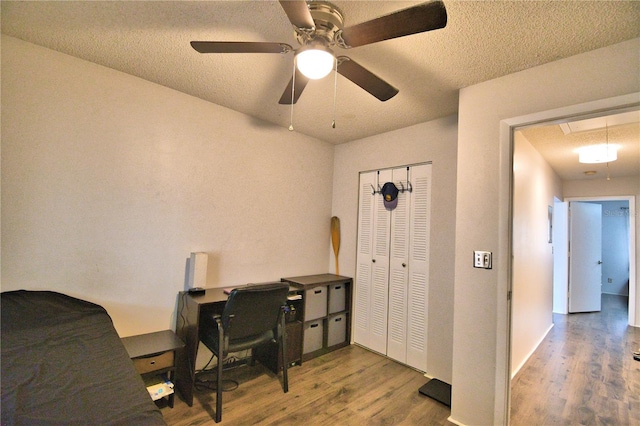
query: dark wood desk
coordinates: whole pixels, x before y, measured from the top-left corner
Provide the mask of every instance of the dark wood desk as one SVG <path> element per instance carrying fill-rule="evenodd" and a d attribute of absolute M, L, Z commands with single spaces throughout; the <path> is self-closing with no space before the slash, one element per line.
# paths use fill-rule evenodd
<path fill-rule="evenodd" d="M 184 348 L 177 351 L 176 367 L 177 371 L 175 387 L 188 405 L 192 407 L 195 380 L 196 362 L 199 344 L 199 326 L 201 315 L 206 314 L 221 314 L 228 297 L 223 288 L 212 288 L 206 290 L 204 294 L 198 295 L 192 295 L 187 292 L 179 292 L 178 297 L 178 306 L 176 318 L 176 333 L 185 344 Z"/>
<path fill-rule="evenodd" d="M 200 321 L 203 315 L 222 314 L 228 297 L 223 288 L 206 289 L 205 294 L 193 295 L 186 292 L 180 292 L 178 296 L 178 305 L 176 319 L 176 334 L 186 343 L 183 349 L 177 351 L 175 386 L 183 399 L 188 405 L 192 407 L 196 370 L 196 363 L 199 345 L 199 331 Z M 300 364 L 302 359 L 302 323 L 294 319 L 287 323 L 287 359 L 290 364 Z M 259 361 L 275 372 L 282 368 L 278 355 L 278 344 L 267 347 L 255 354 Z M 298 293 L 298 289 L 290 286 L 290 293 Z M 302 310 L 299 304 L 302 300 L 298 300 L 290 304 L 298 304 L 298 311 Z"/>

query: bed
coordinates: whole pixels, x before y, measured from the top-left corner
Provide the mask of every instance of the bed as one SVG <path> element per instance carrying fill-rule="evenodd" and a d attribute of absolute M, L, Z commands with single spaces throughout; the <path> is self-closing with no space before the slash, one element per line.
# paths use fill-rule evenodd
<path fill-rule="evenodd" d="M 98 305 L 56 292 L 19 290 L 1 293 L 1 425 L 166 425 L 160 411 L 152 401 L 141 378 L 137 373 L 105 309 Z"/>

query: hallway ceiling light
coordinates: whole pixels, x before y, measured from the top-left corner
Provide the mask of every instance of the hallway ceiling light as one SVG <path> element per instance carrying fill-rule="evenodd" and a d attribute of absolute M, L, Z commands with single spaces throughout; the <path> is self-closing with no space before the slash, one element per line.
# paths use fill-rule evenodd
<path fill-rule="evenodd" d="M 608 163 L 617 160 L 617 152 L 620 147 L 619 145 L 609 144 L 599 144 L 597 145 L 593 145 L 580 148 L 576 150 L 579 155 L 579 163 Z"/>

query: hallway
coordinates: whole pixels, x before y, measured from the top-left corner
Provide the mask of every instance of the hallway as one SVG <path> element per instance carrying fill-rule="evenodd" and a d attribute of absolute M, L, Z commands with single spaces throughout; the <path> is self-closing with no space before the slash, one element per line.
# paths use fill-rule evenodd
<path fill-rule="evenodd" d="M 554 326 L 528 361 L 512 381 L 511 388 L 511 425 L 640 425 L 640 362 L 633 360 L 632 351 L 640 349 L 640 328 L 628 327 L 627 322 L 627 297 L 602 294 L 602 312 L 564 315 L 553 314 Z"/>

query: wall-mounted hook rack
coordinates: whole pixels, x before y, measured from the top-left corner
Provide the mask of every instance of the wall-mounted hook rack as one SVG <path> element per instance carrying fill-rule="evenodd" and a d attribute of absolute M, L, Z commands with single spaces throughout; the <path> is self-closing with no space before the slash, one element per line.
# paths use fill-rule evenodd
<path fill-rule="evenodd" d="M 412 192 L 412 187 L 411 182 L 407 181 L 407 187 L 405 188 L 403 183 L 402 181 L 398 181 L 399 186 L 401 187 L 397 190 L 401 193 L 408 192 Z M 370 184 L 372 190 L 372 194 L 370 195 L 381 194 L 382 189 L 380 185 L 378 183 L 377 188 L 377 189 L 372 185 L 374 184 Z"/>
<path fill-rule="evenodd" d="M 408 192 L 412 192 L 412 185 L 410 181 L 407 181 L 407 190 Z"/>
<path fill-rule="evenodd" d="M 401 187 L 398 191 L 402 193 L 407 192 L 412 192 L 412 186 L 410 181 L 408 179 L 407 181 L 407 186 L 405 189 L 403 182 L 401 181 L 399 181 L 399 183 Z"/>
<path fill-rule="evenodd" d="M 409 172 L 410 168 L 407 166 L 406 186 L 405 188 L 404 182 L 400 180 L 397 182 L 400 186 L 399 193 L 407 192 L 411 193 L 413 189 L 412 185 L 409 179 Z M 376 194 L 381 194 L 382 188 L 379 181 L 380 171 L 377 171 L 376 184 L 377 188 L 372 184 L 370 184 L 372 191 L 371 195 L 373 196 Z"/>

